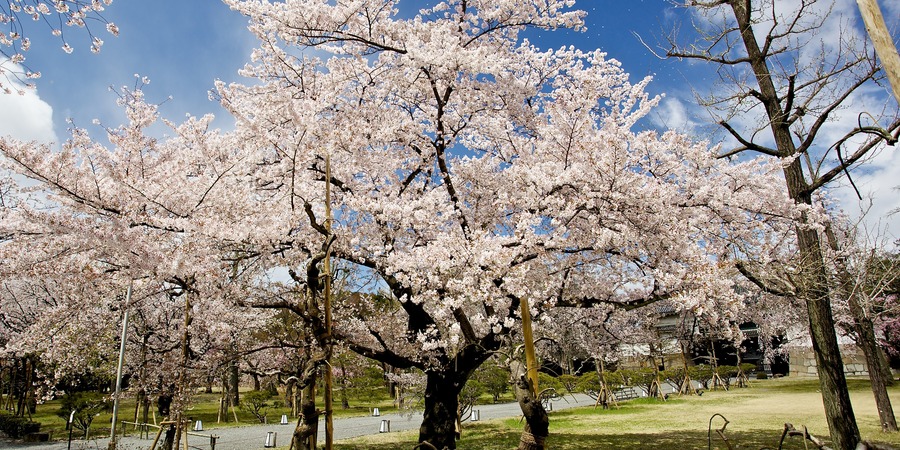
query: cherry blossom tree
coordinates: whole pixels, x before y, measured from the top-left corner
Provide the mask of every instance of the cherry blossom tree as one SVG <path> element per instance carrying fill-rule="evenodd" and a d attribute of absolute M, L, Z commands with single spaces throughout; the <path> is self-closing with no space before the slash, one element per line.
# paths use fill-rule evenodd
<path fill-rule="evenodd" d="M 825 240 L 828 244 L 826 258 L 831 273 L 834 279 L 833 284 L 840 297 L 836 307 L 838 324 L 849 333 L 862 351 L 865 358 L 883 432 L 897 432 L 898 428 L 892 405 L 887 390 L 887 385 L 893 384 L 892 376 L 884 354 L 877 344 L 874 324 L 876 299 L 883 298 L 887 287 L 893 282 L 893 274 L 891 270 L 878 270 L 885 268 L 878 263 L 885 261 L 883 249 L 886 242 L 861 237 L 862 233 L 858 233 L 860 225 L 839 217 L 825 226 Z"/>
<path fill-rule="evenodd" d="M 285 2 L 229 1 L 230 6 L 247 15 L 261 43 L 244 73 L 257 79 L 248 85 L 219 83 L 218 97 L 237 119 L 239 140 L 257 151 L 257 181 L 281 242 L 291 242 L 286 266 L 314 265 L 327 242 L 336 257 L 364 272 L 375 273 L 394 300 L 376 312 L 371 305 L 336 305 L 335 337 L 363 355 L 400 368 L 418 368 L 426 373 L 425 416 L 418 439 L 439 448 L 455 448 L 454 423 L 458 393 L 474 370 L 501 346 L 502 337 L 517 326 L 519 302 L 529 299 L 535 314 L 555 306 L 588 306 L 602 304 L 633 308 L 666 298 L 689 302 L 717 296 L 727 305 L 739 305 L 730 280 L 714 260 L 729 254 L 727 241 L 752 240 L 768 225 L 766 211 L 786 215 L 784 196 L 770 189 L 772 168 L 754 161 L 735 163 L 715 159 L 716 150 L 675 133 L 634 132 L 632 128 L 657 102 L 642 91 L 649 79 L 632 84 L 618 63 L 600 52 L 544 51 L 519 36 L 524 28 L 579 27 L 581 14 L 564 1 L 488 2 L 446 1 L 406 19 L 398 15 L 396 1 L 364 1 L 335 5 L 312 1 Z M 326 231 L 323 205 L 326 182 L 334 188 L 335 231 Z M 331 176 L 325 177 L 325 158 L 332 160 Z M 292 307 L 292 302 L 269 302 L 270 307 Z M 544 436 L 529 435 L 528 440 L 542 442 Z M 686 296 L 701 291 L 709 296 Z"/>
<path fill-rule="evenodd" d="M 643 92 L 649 78 L 633 83 L 617 62 L 599 51 L 543 50 L 519 36 L 524 28 L 580 28 L 582 13 L 563 0 L 441 2 L 410 17 L 400 16 L 395 1 L 369 0 L 335 4 L 306 0 L 273 3 L 231 0 L 227 3 L 247 16 L 261 43 L 243 72 L 254 79 L 246 85 L 218 83 L 216 95 L 237 121 L 233 132 L 210 130 L 211 117 L 190 118 L 179 124 L 163 120 L 140 89 L 120 91 L 127 124 L 107 130 L 108 147 L 78 128 L 59 153 L 31 143 L 0 141 L 10 168 L 38 183 L 43 209 L 24 203 L 13 210 L 4 252 L 33 247 L 48 260 L 95 268 L 121 286 L 133 279 L 148 279 L 184 298 L 185 325 L 201 320 L 192 307 L 203 302 L 227 317 L 244 306 L 291 311 L 308 327 L 312 354 L 325 354 L 336 341 L 357 353 L 399 369 L 416 369 L 425 374 L 424 415 L 418 440 L 436 448 L 455 448 L 458 394 L 477 368 L 502 347 L 504 338 L 520 326 L 520 306 L 526 299 L 535 318 L 557 307 L 636 309 L 665 299 L 692 310 L 735 311 L 743 304 L 725 260 L 771 250 L 764 236 L 798 214 L 782 192 L 772 188 L 779 167 L 753 160 L 733 162 L 716 158 L 718 149 L 673 132 L 638 131 L 640 122 L 659 101 Z M 324 260 L 333 253 L 337 266 L 389 293 L 379 302 L 335 300 L 333 333 L 324 324 Z M 530 412 L 521 448 L 544 448 L 546 413 L 538 403 Z M 300 438 L 318 419 L 314 403 L 305 413 L 293 440 L 298 450 L 305 445 Z M 313 378 L 325 359 L 317 355 L 304 363 L 304 373 Z M 171 135 L 162 139 L 147 130 L 161 122 Z M 191 344 L 185 344 L 180 371 L 189 363 Z M 326 214 L 326 187 L 331 189 L 331 215 Z M 228 340 L 224 331 L 211 333 L 210 339 Z M 273 280 L 278 271 L 289 273 L 289 280 Z"/>
<path fill-rule="evenodd" d="M 106 130 L 106 145 L 96 141 L 83 129 L 73 128 L 72 135 L 59 152 L 35 144 L 2 140 L 5 167 L 33 181 L 4 204 L 3 243 L 3 272 L 29 279 L 52 278 L 69 295 L 57 314 L 48 315 L 42 325 L 54 323 L 86 329 L 96 320 L 114 330 L 122 308 L 141 308 L 135 326 L 141 337 L 139 348 L 150 353 L 128 359 L 142 364 L 132 370 L 144 391 L 175 398 L 171 417 L 180 418 L 196 374 L 220 363 L 212 357 L 227 354 L 224 350 L 231 342 L 228 328 L 249 330 L 254 317 L 243 317 L 247 310 L 233 307 L 246 290 L 246 286 L 231 282 L 250 272 L 236 273 L 233 262 L 237 256 L 230 246 L 235 228 L 221 222 L 240 202 L 214 206 L 212 201 L 227 199 L 216 191 L 240 176 L 233 173 L 236 155 L 217 152 L 234 146 L 214 144 L 223 135 L 207 130 L 210 117 L 187 119 L 181 126 L 164 120 L 162 125 L 171 125 L 173 136 L 160 141 L 146 130 L 160 124 L 157 106 L 144 101 L 141 89 L 122 89 L 119 93 L 127 124 Z M 126 305 L 112 300 L 133 281 L 145 286 L 138 304 Z M 81 352 L 59 353 L 58 346 L 33 345 L 51 360 L 54 352 L 77 359 Z M 204 223 L 217 223 L 225 234 L 215 237 L 199 231 Z M 43 336 L 39 327 L 25 332 Z M 227 214 L 211 221 L 220 211 Z"/>

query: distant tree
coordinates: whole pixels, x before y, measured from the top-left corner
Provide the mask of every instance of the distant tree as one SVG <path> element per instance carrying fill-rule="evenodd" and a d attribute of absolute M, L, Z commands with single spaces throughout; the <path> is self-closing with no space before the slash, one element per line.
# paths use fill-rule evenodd
<path fill-rule="evenodd" d="M 715 373 L 710 365 L 704 364 L 700 364 L 698 365 L 689 367 L 689 372 L 691 379 L 698 382 L 705 389 L 709 389 L 709 383 L 713 378 Z"/>
<path fill-rule="evenodd" d="M 269 392 L 258 390 L 254 390 L 245 393 L 241 401 L 241 408 L 250 413 L 261 423 L 266 423 L 266 414 L 270 406 L 272 406 L 270 402 L 272 396 Z"/>
<path fill-rule="evenodd" d="M 478 403 L 480 397 L 486 393 L 486 390 L 484 386 L 478 379 L 471 378 L 466 382 L 466 386 L 461 391 L 459 397 L 459 405 L 458 416 L 462 422 L 466 420 L 471 416 L 472 411 Z"/>
<path fill-rule="evenodd" d="M 876 305 L 882 299 L 897 273 L 882 264 L 890 259 L 883 259 L 883 241 L 880 246 L 858 233 L 860 226 L 838 219 L 827 222 L 823 233 L 827 244 L 829 268 L 833 274 L 835 290 L 839 295 L 837 306 L 838 313 L 837 323 L 854 339 L 864 356 L 883 431 L 896 432 L 898 427 L 887 388 L 893 382 L 892 375 L 875 333 Z"/>
<path fill-rule="evenodd" d="M 627 385 L 626 375 L 628 371 L 603 371 L 602 373 L 590 372 L 580 375 L 577 387 L 578 391 L 583 393 L 604 404 L 604 408 L 612 400 L 609 395 Z"/>

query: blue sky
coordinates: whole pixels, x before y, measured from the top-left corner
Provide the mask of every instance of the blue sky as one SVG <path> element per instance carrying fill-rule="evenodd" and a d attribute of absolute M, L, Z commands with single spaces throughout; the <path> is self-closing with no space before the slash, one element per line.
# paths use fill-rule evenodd
<path fill-rule="evenodd" d="M 178 121 L 187 113 L 194 115 L 216 113 L 218 127 L 229 128 L 230 119 L 207 95 L 215 80 L 238 81 L 237 72 L 248 59 L 257 41 L 246 29 L 246 19 L 217 0 L 115 0 L 102 15 L 119 27 L 120 36 L 108 35 L 102 23 L 91 24 L 92 31 L 106 42 L 98 55 L 89 51 L 90 39 L 86 34 L 72 29 L 65 30 L 67 39 L 75 50 L 71 55 L 61 51 L 62 42 L 45 26 L 27 20 L 23 25 L 33 44 L 26 61 L 30 68 L 42 73 L 35 90 L 23 95 L 0 95 L 0 135 L 11 134 L 17 138 L 58 141 L 66 137 L 67 119 L 72 119 L 77 126 L 90 127 L 94 118 L 114 127 L 123 120 L 109 86 L 135 85 L 134 73 L 148 77 L 152 83 L 145 89 L 151 101 L 162 101 L 171 96 L 161 110 L 164 116 Z M 564 32 L 540 33 L 529 37 L 535 45 L 546 48 L 574 45 L 586 50 L 599 48 L 621 62 L 634 81 L 649 75 L 655 77 L 648 90 L 653 94 L 666 94 L 662 104 L 644 126 L 667 126 L 693 133 L 698 138 L 711 138 L 707 115 L 695 105 L 692 89 L 707 90 L 716 79 L 715 74 L 695 64 L 657 58 L 636 38 L 637 33 L 649 44 L 661 43 L 663 35 L 680 23 L 682 30 L 690 28 L 690 19 L 684 9 L 675 7 L 670 0 L 578 0 L 575 7 L 587 11 L 586 33 Z M 899 194 L 891 188 L 900 184 L 900 152 L 890 152 L 867 171 L 869 179 L 857 180 L 866 192 L 872 192 L 880 199 L 876 215 L 883 216 L 891 209 L 900 208 Z M 878 0 L 890 27 L 900 36 L 900 1 Z M 838 192 L 849 211 L 857 209 L 849 192 Z M 417 8 L 429 2 L 407 0 L 400 3 L 403 8 Z M 848 11 L 855 11 L 855 0 L 837 0 Z M 900 222 L 897 216 L 884 219 L 888 222 Z M 895 236 L 900 236 L 900 226 L 893 226 Z"/>

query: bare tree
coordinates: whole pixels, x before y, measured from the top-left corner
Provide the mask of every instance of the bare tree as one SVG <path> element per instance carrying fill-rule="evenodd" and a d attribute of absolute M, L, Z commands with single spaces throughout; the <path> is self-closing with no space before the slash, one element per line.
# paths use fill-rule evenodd
<path fill-rule="evenodd" d="M 689 0 L 682 4 L 693 9 L 705 19 L 694 27 L 701 38 L 692 45 L 679 45 L 677 36 L 671 35 L 666 53 L 669 57 L 703 61 L 715 65 L 723 85 L 701 101 L 738 145 L 720 155 L 724 158 L 755 152 L 781 159 L 788 196 L 799 206 L 801 212 L 795 227 L 803 282 L 799 293 L 808 310 L 810 332 L 831 436 L 835 449 L 854 449 L 860 439 L 846 384 L 830 301 L 833 294 L 826 268 L 819 234 L 812 225 L 813 198 L 816 191 L 862 163 L 884 144 L 896 144 L 900 121 L 893 109 L 860 111 L 856 123 L 835 133 L 841 119 L 864 89 L 879 81 L 884 76 L 873 55 L 848 21 L 835 12 L 833 3 L 813 0 L 801 0 L 792 3 L 769 0 Z"/>

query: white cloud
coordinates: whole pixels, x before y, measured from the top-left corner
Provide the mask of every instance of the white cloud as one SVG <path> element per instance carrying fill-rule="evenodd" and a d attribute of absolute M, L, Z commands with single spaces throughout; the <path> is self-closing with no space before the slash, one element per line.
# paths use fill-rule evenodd
<path fill-rule="evenodd" d="M 887 23 L 891 19 L 889 18 L 893 17 L 895 22 L 897 17 L 900 16 L 900 3 L 892 0 L 882 0 L 878 2 Z M 891 24 L 889 22 L 888 25 L 890 28 Z"/>
<path fill-rule="evenodd" d="M 703 125 L 695 118 L 699 108 L 693 103 L 687 105 L 681 100 L 671 96 L 666 96 L 660 103 L 650 114 L 650 120 L 655 127 L 662 129 L 670 129 L 689 134 L 695 134 L 696 130 Z M 700 110 L 700 114 L 705 114 L 705 111 Z"/>
<path fill-rule="evenodd" d="M 53 112 L 52 107 L 40 98 L 36 90 L 19 86 L 13 80 L 12 85 L 12 93 L 6 93 L 0 92 L 0 136 L 27 141 L 37 141 L 43 143 L 59 142 L 54 131 L 52 116 Z M 22 94 L 17 93 L 16 90 L 21 90 Z"/>
<path fill-rule="evenodd" d="M 665 98 L 655 110 L 651 114 L 652 123 L 656 126 L 662 128 L 681 130 L 687 122 L 686 108 L 679 100 L 670 98 Z"/>
<path fill-rule="evenodd" d="M 843 179 L 831 190 L 831 194 L 835 196 L 846 214 L 854 218 L 859 218 L 865 213 L 862 222 L 868 232 L 873 233 L 886 232 L 890 240 L 900 239 L 900 221 L 892 212 L 900 210 L 900 151 L 895 147 L 886 147 L 864 166 L 851 172 L 851 177 L 863 200 L 859 200 L 855 191 L 847 179 Z"/>

